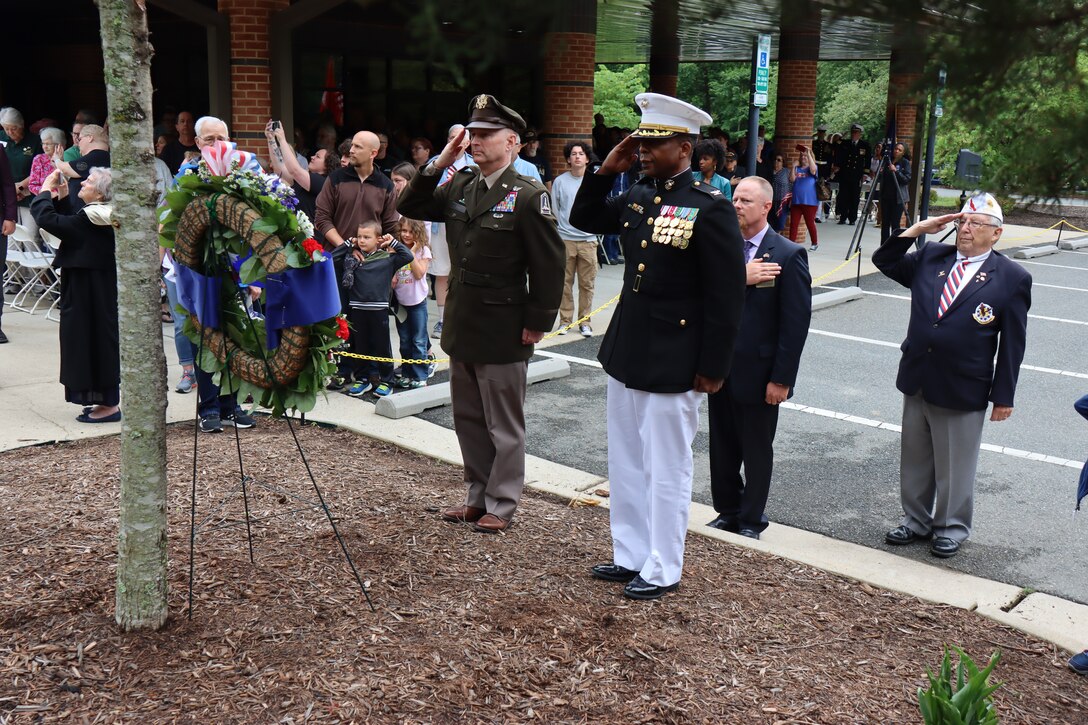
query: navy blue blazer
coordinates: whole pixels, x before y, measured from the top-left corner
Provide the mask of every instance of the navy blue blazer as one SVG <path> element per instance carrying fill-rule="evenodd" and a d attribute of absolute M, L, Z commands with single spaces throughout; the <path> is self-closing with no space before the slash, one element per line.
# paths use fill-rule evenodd
<path fill-rule="evenodd" d="M 782 273 L 770 285 L 747 285 L 743 312 L 729 378 L 726 382 L 733 400 L 747 404 L 764 403 L 768 382 L 790 386 L 789 397 L 793 395 L 801 356 L 809 329 L 811 314 L 811 277 L 805 248 L 768 229 L 753 259 L 780 264 Z"/>
<path fill-rule="evenodd" d="M 873 253 L 873 262 L 886 276 L 911 289 L 911 314 L 896 385 L 903 394 L 913 395 L 921 391 L 923 398 L 933 405 L 963 411 L 985 410 L 989 401 L 997 405 L 1013 406 L 1015 389 L 1025 350 L 1027 315 L 1031 302 L 1031 277 L 1022 267 L 994 250 L 941 318 L 937 318 L 939 298 L 956 258 L 956 247 L 950 244 L 928 243 L 919 250 L 907 253 L 916 239 L 899 236 L 900 229 Z"/>

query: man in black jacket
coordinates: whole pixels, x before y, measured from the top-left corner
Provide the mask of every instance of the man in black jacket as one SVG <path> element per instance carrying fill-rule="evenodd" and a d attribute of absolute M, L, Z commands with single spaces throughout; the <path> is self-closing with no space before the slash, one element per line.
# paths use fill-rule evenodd
<path fill-rule="evenodd" d="M 612 150 L 596 174 L 586 174 L 569 217 L 574 227 L 597 234 L 620 233 L 625 266 L 622 294 L 597 356 L 608 375 L 607 401 L 613 562 L 592 567 L 593 577 L 627 583 L 623 594 L 633 599 L 655 599 L 679 587 L 692 483 L 693 461 L 691 445 L 698 426 L 698 410 L 703 394 L 717 392 L 728 373 L 743 303 L 745 273 L 741 238 L 733 207 L 717 189 L 693 178 L 691 166 L 692 147 L 702 125 L 710 124 L 710 116 L 694 106 L 661 94 L 648 93 L 635 96 L 643 114 L 639 128 Z M 636 147 L 645 176 L 622 195 L 608 198 L 615 176 L 629 169 Z"/>
<path fill-rule="evenodd" d="M 750 177 L 740 182 L 732 196 L 745 246 L 747 281 L 744 309 L 730 372 L 720 391 L 709 396 L 711 490 L 717 517 L 708 525 L 758 540 L 768 523 L 764 511 L 768 497 L 773 464 L 773 442 L 777 425 L 779 405 L 792 395 L 811 316 L 811 280 L 805 248 L 771 231 L 766 221 L 774 193 L 769 183 L 760 177 Z M 744 479 L 739 474 L 743 463 Z"/>

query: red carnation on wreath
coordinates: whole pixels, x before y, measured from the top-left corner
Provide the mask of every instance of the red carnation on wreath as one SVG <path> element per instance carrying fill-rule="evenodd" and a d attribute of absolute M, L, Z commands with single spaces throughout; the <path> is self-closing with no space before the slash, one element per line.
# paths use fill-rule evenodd
<path fill-rule="evenodd" d="M 302 244 L 304 250 L 315 262 L 320 261 L 323 257 L 323 246 L 316 240 L 312 238 L 307 238 Z"/>
<path fill-rule="evenodd" d="M 336 336 L 341 339 L 346 340 L 349 338 L 349 331 L 348 324 L 344 316 L 341 315 L 336 318 L 337 325 Z"/>

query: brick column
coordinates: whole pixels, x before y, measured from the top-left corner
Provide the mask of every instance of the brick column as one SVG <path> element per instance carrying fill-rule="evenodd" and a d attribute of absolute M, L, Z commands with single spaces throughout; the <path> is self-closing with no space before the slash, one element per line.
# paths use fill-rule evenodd
<path fill-rule="evenodd" d="M 774 138 L 776 150 L 788 159 L 786 165 L 796 165 L 798 157 L 795 147 L 799 143 L 811 147 L 815 108 L 817 71 L 819 58 L 821 23 L 820 5 L 793 0 L 783 4 L 780 28 L 776 114 Z M 807 239 L 807 231 L 801 222 L 797 242 L 802 243 Z"/>
<path fill-rule="evenodd" d="M 678 33 L 679 23 L 678 0 L 652 0 L 651 43 L 649 62 L 649 83 L 651 91 L 672 96 L 676 95 L 679 65 L 679 38 Z"/>
<path fill-rule="evenodd" d="M 544 37 L 545 54 L 544 73 L 544 127 L 542 131 L 542 144 L 555 175 L 563 173 L 568 168 L 562 151 L 566 143 L 573 140 L 586 141 L 588 150 L 592 148 L 592 139 L 596 34 L 596 4 L 566 0 L 564 11 L 559 13 L 559 24 L 555 32 L 546 33 Z"/>
<path fill-rule="evenodd" d="M 922 77 L 920 71 L 924 66 L 925 60 L 922 54 L 915 49 L 923 46 L 913 43 L 908 47 L 893 46 L 890 63 L 886 115 L 888 121 L 894 119 L 896 141 L 907 143 L 912 156 L 912 183 L 910 187 L 909 211 L 915 218 L 917 214 L 917 195 L 919 174 L 924 155 L 923 136 L 924 101 L 918 93 Z"/>
<path fill-rule="evenodd" d="M 272 88 L 270 68 L 270 50 L 269 33 L 271 15 L 289 7 L 289 0 L 218 0 L 219 12 L 229 18 L 232 113 L 230 124 L 231 137 L 245 150 L 261 152 L 264 146 L 264 127 L 272 112 Z"/>

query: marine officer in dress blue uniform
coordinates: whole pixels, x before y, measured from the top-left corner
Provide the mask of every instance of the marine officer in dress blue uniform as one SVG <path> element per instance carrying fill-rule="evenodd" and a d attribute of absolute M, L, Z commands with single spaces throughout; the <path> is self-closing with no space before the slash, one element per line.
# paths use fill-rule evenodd
<path fill-rule="evenodd" d="M 621 297 L 597 356 L 607 374 L 607 419 L 613 562 L 592 567 L 593 577 L 626 583 L 624 595 L 636 599 L 655 599 L 679 587 L 693 475 L 692 443 L 698 426 L 698 410 L 704 394 L 718 391 L 729 370 L 745 295 L 745 265 L 743 245 L 734 208 L 717 189 L 692 177 L 691 152 L 701 126 L 711 123 L 710 115 L 687 103 L 661 94 L 645 93 L 635 97 L 642 114 L 638 129 L 613 149 L 595 174 L 586 174 L 569 215 L 574 227 L 598 234 L 619 234 L 625 266 Z M 615 176 L 629 169 L 636 148 L 645 175 L 625 193 L 609 198 Z"/>
<path fill-rule="evenodd" d="M 920 221 L 905 230 L 899 229 L 873 253 L 873 263 L 888 277 L 911 289 L 911 314 L 896 384 L 904 396 L 901 442 L 901 498 L 904 514 L 900 526 L 886 533 L 885 542 L 898 546 L 933 537 L 929 552 L 940 558 L 954 557 L 971 532 L 974 484 L 986 409 L 992 403 L 991 421 L 1000 422 L 1012 415 L 1015 389 L 1025 350 L 1027 315 L 1031 300 L 1031 277 L 1022 267 L 992 249 L 1002 234 L 1003 214 L 998 202 L 988 193 L 969 198 L 961 212 Z M 955 246 L 930 242 L 908 254 L 918 235 L 938 233 L 954 222 L 958 228 Z"/>

